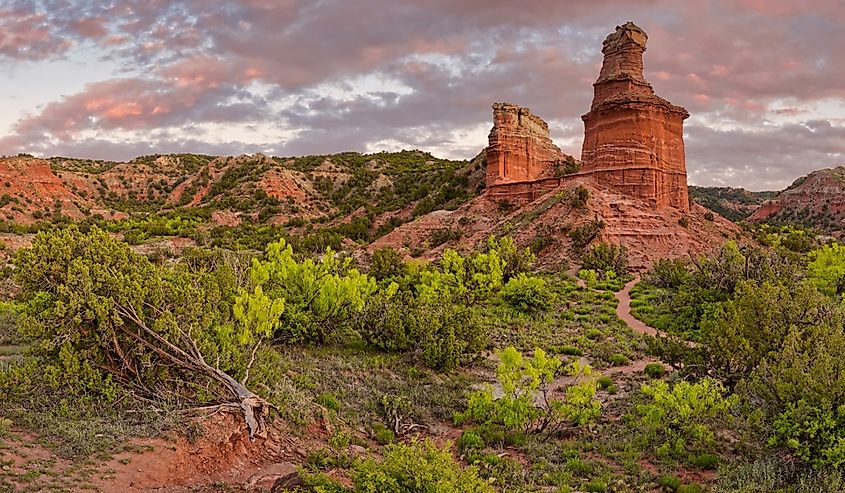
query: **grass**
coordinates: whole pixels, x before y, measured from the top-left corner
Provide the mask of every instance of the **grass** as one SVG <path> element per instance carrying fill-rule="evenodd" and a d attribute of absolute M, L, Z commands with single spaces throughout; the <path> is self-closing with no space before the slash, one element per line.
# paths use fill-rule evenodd
<path fill-rule="evenodd" d="M 494 348 L 501 348 L 511 345 L 525 352 L 538 347 L 560 354 L 575 356 L 586 356 L 596 368 L 614 366 L 620 355 L 631 360 L 644 356 L 646 347 L 644 338 L 630 330 L 616 315 L 617 301 L 613 293 L 588 287 L 581 287 L 572 279 L 549 277 L 546 284 L 555 292 L 555 304 L 547 311 L 528 318 L 513 314 L 511 310 L 499 305 L 491 307 L 487 312 L 491 341 Z"/>

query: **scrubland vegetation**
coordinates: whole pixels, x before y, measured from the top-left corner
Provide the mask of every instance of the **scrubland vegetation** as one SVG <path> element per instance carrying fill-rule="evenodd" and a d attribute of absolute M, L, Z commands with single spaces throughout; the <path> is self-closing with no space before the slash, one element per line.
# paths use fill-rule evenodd
<path fill-rule="evenodd" d="M 785 492 L 840 491 L 845 460 L 845 367 L 839 355 L 845 350 L 845 246 L 819 243 L 808 230 L 761 228 L 747 245 L 729 242 L 711 257 L 658 261 L 631 293 L 632 314 L 668 335 L 654 338 L 633 332 L 616 314 L 616 293 L 631 279 L 624 247 L 601 243 L 581 247 L 577 279 L 563 272 L 536 271 L 532 250 L 518 248 L 509 237 L 492 238 L 465 255 L 447 248 L 436 262 L 409 261 L 388 247 L 357 256 L 324 244 L 318 253 L 271 231 L 248 248 L 189 248 L 177 257 L 143 256 L 105 229 L 91 224 L 43 230 L 11 260 L 16 297 L 0 304 L 0 440 L 24 429 L 58 456 L 80 462 L 109 457 L 139 437 L 177 433 L 195 439 L 204 432 L 196 409 L 235 413 L 252 436 L 281 425 L 312 443 L 300 468 L 301 491 L 333 492 L 654 491 Z M 10 468 L 0 473 L 0 488 L 49 484 L 50 469 L 42 464 L 23 472 Z M 157 227 L 176 230 L 193 228 L 194 219 L 174 216 Z M 314 435 L 314 422 L 327 431 Z"/>

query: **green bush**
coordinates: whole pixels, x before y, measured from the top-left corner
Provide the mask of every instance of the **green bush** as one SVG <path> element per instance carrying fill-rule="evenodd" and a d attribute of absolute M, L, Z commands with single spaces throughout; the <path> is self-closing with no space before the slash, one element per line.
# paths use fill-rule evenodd
<path fill-rule="evenodd" d="M 313 342 L 324 343 L 330 340 L 339 340 L 345 336 L 355 315 L 363 309 L 368 299 L 377 289 L 375 280 L 351 267 L 351 258 L 339 258 L 329 247 L 317 262 L 310 259 L 299 262 L 295 259 L 292 248 L 284 239 L 266 246 L 265 260 L 255 260 L 250 271 L 250 277 L 255 287 L 253 293 L 241 293 L 246 297 L 263 297 L 269 300 L 282 300 L 285 307 L 281 315 L 281 322 L 276 329 L 276 337 L 293 342 Z"/>
<path fill-rule="evenodd" d="M 660 378 L 666 374 L 666 370 L 665 366 L 661 363 L 649 363 L 644 367 L 644 371 L 650 378 Z"/>
<path fill-rule="evenodd" d="M 658 484 L 665 489 L 670 490 L 668 491 L 676 492 L 681 485 L 681 480 L 674 476 L 663 476 L 658 480 Z"/>
<path fill-rule="evenodd" d="M 739 402 L 737 396 L 727 396 L 727 391 L 721 384 L 710 378 L 706 378 L 696 383 L 681 381 L 671 387 L 665 382 L 660 380 L 642 386 L 641 391 L 648 399 L 648 403 L 637 406 L 638 421 L 649 443 L 657 446 L 657 455 L 671 455 L 682 456 L 688 451 L 710 446 L 715 442 L 715 428 L 726 422 L 731 408 Z"/>
<path fill-rule="evenodd" d="M 373 433 L 373 437 L 378 443 L 382 445 L 386 445 L 392 443 L 396 441 L 396 436 L 394 431 L 386 427 L 381 423 L 375 423 L 372 428 Z"/>
<path fill-rule="evenodd" d="M 480 478 L 475 467 L 464 468 L 452 457 L 448 446 L 441 449 L 430 440 L 391 444 L 385 447 L 385 453 L 382 462 L 370 459 L 356 463 L 352 473 L 354 486 L 344 491 L 356 493 L 427 493 L 431 492 L 446 493 L 493 493 L 493 488 Z"/>
<path fill-rule="evenodd" d="M 604 222 L 597 218 L 594 221 L 577 226 L 570 231 L 569 235 L 572 240 L 573 247 L 576 251 L 580 251 L 587 247 L 596 237 L 604 227 Z"/>
<path fill-rule="evenodd" d="M 458 449 L 462 454 L 466 454 L 470 451 L 475 451 L 482 450 L 485 446 L 484 441 L 480 435 L 470 430 L 465 430 L 457 442 Z"/>
<path fill-rule="evenodd" d="M 401 277 L 407 273 L 407 266 L 399 252 L 392 248 L 388 247 L 383 247 L 375 250 L 370 258 L 370 264 L 369 275 L 379 281 L 390 280 Z"/>
<path fill-rule="evenodd" d="M 356 330 L 368 345 L 386 351 L 398 351 L 402 352 L 414 349 L 416 342 L 416 335 L 412 333 L 412 327 L 410 313 L 415 309 L 416 301 L 411 293 L 406 291 L 391 292 L 391 290 L 383 290 L 370 298 L 368 302 L 356 318 Z"/>
<path fill-rule="evenodd" d="M 665 288 L 678 288 L 689 280 L 689 272 L 684 262 L 678 259 L 660 259 L 654 263 L 650 272 L 644 276 L 644 280 L 648 283 L 656 287 Z"/>
<path fill-rule="evenodd" d="M 600 403 L 595 397 L 597 386 L 595 380 L 577 384 L 579 378 L 590 374 L 591 368 L 580 364 L 577 360 L 567 364 L 555 357 L 549 357 L 543 350 L 535 349 L 533 358 L 524 358 L 514 347 L 508 347 L 498 353 L 500 363 L 497 369 L 497 379 L 502 389 L 503 396 L 494 400 L 492 387 L 470 394 L 467 410 L 454 416 L 457 423 L 472 421 L 481 425 L 500 426 L 510 433 L 535 433 L 554 434 L 566 425 L 582 426 L 591 422 L 600 415 Z M 564 400 L 554 399 L 550 393 L 552 381 L 563 375 L 574 377 L 572 383 L 566 388 Z M 535 400 L 535 392 L 543 396 L 539 403 Z"/>
<path fill-rule="evenodd" d="M 620 353 L 616 353 L 611 356 L 609 362 L 612 366 L 623 366 L 629 362 L 629 358 L 624 355 Z"/>
<path fill-rule="evenodd" d="M 719 461 L 718 457 L 712 454 L 707 453 L 703 453 L 693 458 L 692 463 L 697 467 L 701 469 L 708 470 L 713 470 L 717 469 Z"/>
<path fill-rule="evenodd" d="M 503 281 L 506 282 L 518 275 L 524 273 L 530 273 L 536 260 L 536 256 L 532 251 L 532 249 L 527 247 L 521 250 L 517 248 L 513 239 L 507 236 L 497 239 L 492 236 L 487 240 L 486 249 L 488 253 L 493 252 L 499 257 L 504 264 L 502 270 Z"/>
<path fill-rule="evenodd" d="M 322 407 L 331 410 L 335 411 L 339 411 L 341 407 L 340 403 L 337 398 L 333 395 L 329 394 L 322 394 L 316 397 L 315 402 Z"/>
<path fill-rule="evenodd" d="M 16 342 L 19 338 L 17 327 L 17 323 L 19 314 L 19 308 L 13 302 L 4 302 L 0 301 L 0 346 L 12 344 Z"/>
<path fill-rule="evenodd" d="M 411 314 L 411 332 L 417 342 L 417 350 L 425 364 L 431 368 L 442 370 L 452 369 L 479 353 L 484 346 L 486 338 L 482 325 L 473 309 L 456 305 L 423 301 L 419 303 Z"/>
<path fill-rule="evenodd" d="M 428 301 L 416 298 L 408 291 L 395 291 L 395 286 L 370 298 L 369 302 L 355 320 L 355 328 L 367 344 L 382 350 L 416 353 L 425 365 L 433 369 L 446 370 L 454 368 L 478 354 L 486 343 L 486 337 L 479 319 L 472 308 L 447 302 Z"/>
<path fill-rule="evenodd" d="M 415 287 L 419 298 L 426 302 L 457 304 L 469 306 L 483 303 L 490 299 L 491 295 L 499 291 L 504 281 L 505 262 L 499 254 L 498 250 L 492 249 L 485 253 L 475 252 L 465 257 L 450 249 L 446 249 L 439 263 L 423 270 L 420 274 L 420 281 Z"/>
<path fill-rule="evenodd" d="M 582 209 L 586 207 L 587 202 L 589 198 L 589 190 L 584 187 L 580 185 L 574 189 L 572 196 L 570 200 L 570 205 L 574 208 L 578 209 Z"/>
<path fill-rule="evenodd" d="M 537 277 L 531 277 L 523 273 L 519 273 L 516 277 L 511 278 L 504 286 L 501 291 L 501 296 L 504 301 L 517 310 L 527 313 L 533 313 L 545 310 L 550 307 L 552 300 L 552 293 L 547 286 L 544 279 Z"/>
<path fill-rule="evenodd" d="M 262 428 L 266 402 L 245 388 L 251 352 L 254 356 L 260 342 L 267 342 L 275 325 L 254 320 L 253 314 L 266 311 L 268 306 L 257 301 L 244 310 L 242 321 L 231 310 L 236 288 L 232 271 L 226 268 L 193 271 L 183 266 L 158 266 L 96 227 L 86 234 L 73 227 L 37 234 L 30 249 L 19 250 L 14 261 L 24 309 L 21 315 L 22 334 L 34 343 L 31 347 L 40 376 L 35 380 L 27 376 L 27 366 L 0 375 L 12 382 L 0 382 L 0 397 L 7 392 L 35 391 L 42 395 L 62 394 L 77 407 L 96 403 L 107 409 L 128 392 L 148 402 L 152 400 L 177 406 L 235 402 L 253 410 L 254 421 L 245 414 L 252 433 Z M 206 361 L 216 362 L 213 368 Z"/>
<path fill-rule="evenodd" d="M 621 245 L 609 244 L 603 242 L 590 249 L 582 259 L 582 268 L 596 271 L 602 273 L 603 277 L 605 273 L 612 272 L 619 276 L 626 276 L 628 272 L 627 249 Z"/>

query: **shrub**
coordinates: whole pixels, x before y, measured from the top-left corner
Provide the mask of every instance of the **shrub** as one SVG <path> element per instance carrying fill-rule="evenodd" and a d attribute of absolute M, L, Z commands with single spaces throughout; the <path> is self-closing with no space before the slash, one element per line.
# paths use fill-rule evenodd
<path fill-rule="evenodd" d="M 389 280 L 403 276 L 407 272 L 407 267 L 400 253 L 394 249 L 389 247 L 384 247 L 375 250 L 370 258 L 370 264 L 369 275 L 379 281 Z"/>
<path fill-rule="evenodd" d="M 620 353 L 616 353 L 610 356 L 609 363 L 613 366 L 621 366 L 626 364 L 630 361 L 628 357 Z"/>
<path fill-rule="evenodd" d="M 370 298 L 368 302 L 356 318 L 356 328 L 358 333 L 367 344 L 378 349 L 388 351 L 407 351 L 413 349 L 417 339 L 412 332 L 409 314 L 414 309 L 416 302 L 412 294 L 406 291 L 391 292 L 391 290 L 383 290 Z"/>
<path fill-rule="evenodd" d="M 644 280 L 655 287 L 666 288 L 678 288 L 688 281 L 690 276 L 685 264 L 682 260 L 676 259 L 661 259 L 654 263 L 650 272 L 644 276 Z"/>
<path fill-rule="evenodd" d="M 591 269 L 580 269 L 578 272 L 578 277 L 582 280 L 590 287 L 594 287 L 598 282 L 597 277 L 598 277 L 596 271 Z"/>
<path fill-rule="evenodd" d="M 502 299 L 511 306 L 523 312 L 532 313 L 548 309 L 551 304 L 552 298 L 552 293 L 548 288 L 544 279 L 536 277 L 530 277 L 523 273 L 521 273 L 510 279 L 501 290 Z"/>
<path fill-rule="evenodd" d="M 663 476 L 658 480 L 658 484 L 665 489 L 673 492 L 677 491 L 681 484 L 681 480 L 674 476 Z"/>
<path fill-rule="evenodd" d="M 495 254 L 504 264 L 502 268 L 502 277 L 504 282 L 508 281 L 519 274 L 532 272 L 533 266 L 537 256 L 533 253 L 531 248 L 518 249 L 512 238 L 505 236 L 498 239 L 492 236 L 488 240 L 486 246 L 486 252 Z"/>
<path fill-rule="evenodd" d="M 715 217 L 713 212 L 711 211 L 705 212 L 704 219 L 711 222 L 715 220 Z"/>
<path fill-rule="evenodd" d="M 18 312 L 18 308 L 14 303 L 8 302 L 0 302 L 0 346 L 15 343 L 18 338 L 17 330 Z"/>
<path fill-rule="evenodd" d="M 452 249 L 446 249 L 442 258 L 437 266 L 433 266 L 421 272 L 420 281 L 416 288 L 419 298 L 428 301 L 455 303 L 470 305 L 489 299 L 490 295 L 501 288 L 503 281 L 504 261 L 498 256 L 498 252 L 494 251 L 486 253 L 474 253 L 465 258 Z"/>
<path fill-rule="evenodd" d="M 564 346 L 556 348 L 556 352 L 564 355 L 575 356 L 582 356 L 583 352 L 580 348 L 573 346 Z"/>
<path fill-rule="evenodd" d="M 370 459 L 356 463 L 352 474 L 354 487 L 345 491 L 357 493 L 377 492 L 382 493 L 426 493 L 434 491 L 445 493 L 492 493 L 494 489 L 478 476 L 477 468 L 471 467 L 463 468 L 454 459 L 449 451 L 449 445 L 442 449 L 431 441 L 413 441 L 407 444 L 401 443 L 392 444 L 385 447 L 384 459 L 380 462 Z"/>
<path fill-rule="evenodd" d="M 666 370 L 665 366 L 661 363 L 649 363 L 644 367 L 644 371 L 650 378 L 660 378 L 666 374 Z"/>
<path fill-rule="evenodd" d="M 543 350 L 536 349 L 532 358 L 525 359 L 514 347 L 509 347 L 498 353 L 501 361 L 497 369 L 497 379 L 502 388 L 503 396 L 494 400 L 492 387 L 470 394 L 466 412 L 456 414 L 456 422 L 472 421 L 484 425 L 500 426 L 512 433 L 538 433 L 553 434 L 566 425 L 583 426 L 597 418 L 600 413 L 600 402 L 594 398 L 597 386 L 594 381 L 576 383 L 581 376 L 589 375 L 591 368 L 580 364 L 577 360 L 567 364 L 556 358 L 547 356 Z M 551 397 L 551 383 L 558 377 L 565 374 L 575 378 L 566 389 L 564 400 L 558 400 Z M 544 397 L 535 403 L 535 395 L 538 391 Z"/>
<path fill-rule="evenodd" d="M 598 479 L 594 479 L 587 483 L 583 487 L 585 491 L 591 493 L 605 493 L 607 490 L 607 486 L 605 482 Z"/>
<path fill-rule="evenodd" d="M 719 461 L 718 457 L 712 454 L 706 453 L 702 453 L 694 458 L 692 462 L 695 466 L 701 469 L 708 470 L 714 470 L 717 468 Z"/>
<path fill-rule="evenodd" d="M 470 451 L 475 451 L 482 450 L 485 446 L 484 441 L 480 435 L 475 432 L 470 430 L 465 430 L 457 441 L 458 450 L 463 454 L 466 454 Z"/>
<path fill-rule="evenodd" d="M 294 258 L 292 247 L 283 239 L 268 245 L 265 253 L 266 261 L 254 260 L 250 273 L 250 277 L 255 286 L 256 294 L 260 291 L 268 300 L 283 300 L 285 307 L 275 336 L 293 342 L 316 342 L 321 343 L 342 338 L 354 315 L 363 309 L 367 300 L 377 289 L 375 280 L 351 267 L 351 258 L 339 258 L 329 247 L 317 262 L 310 259 L 299 262 Z"/>
<path fill-rule="evenodd" d="M 367 344 L 382 350 L 416 353 L 425 365 L 433 369 L 446 370 L 454 368 L 476 355 L 485 346 L 486 338 L 479 320 L 472 308 L 444 301 L 418 299 L 406 291 L 397 291 L 393 288 L 374 295 L 355 320 L 354 326 Z"/>
<path fill-rule="evenodd" d="M 570 200 L 570 205 L 574 208 L 578 209 L 582 209 L 586 207 L 587 202 L 589 198 L 589 190 L 584 187 L 580 185 L 573 190 L 573 194 Z"/>
<path fill-rule="evenodd" d="M 223 270 L 213 272 L 159 267 L 98 228 L 84 234 L 72 228 L 38 233 L 31 248 L 19 251 L 15 259 L 17 278 L 25 308 L 21 316 L 22 333 L 34 342 L 32 349 L 39 358 L 42 388 L 36 390 L 45 396 L 57 391 L 76 398 L 76 405 L 92 402 L 108 407 L 127 391 L 144 399 L 179 405 L 201 405 L 210 402 L 240 404 L 251 435 L 263 429 L 268 404 L 245 387 L 249 372 L 249 352 L 254 355 L 259 343 L 268 339 L 275 325 L 260 323 L 233 323 L 229 310 L 235 288 L 229 271 Z M 257 302 L 245 311 L 248 319 L 268 306 Z M 0 381 L 0 399 L 8 388 Z M 0 379 L 18 377 L 0 374 Z M 213 368 L 206 361 L 216 361 Z"/>
<path fill-rule="evenodd" d="M 603 242 L 590 249 L 582 259 L 582 268 L 600 272 L 604 275 L 611 271 L 617 275 L 624 276 L 628 274 L 627 249 L 621 245 L 609 244 Z"/>
<path fill-rule="evenodd" d="M 689 225 L 690 223 L 688 218 L 687 217 L 683 217 L 678 220 L 679 225 L 685 228 L 689 227 Z"/>
<path fill-rule="evenodd" d="M 386 427 L 381 423 L 375 423 L 372 428 L 373 433 L 373 437 L 378 444 L 385 445 L 392 443 L 396 441 L 396 436 L 394 431 Z"/>
<path fill-rule="evenodd" d="M 341 407 L 340 403 L 334 395 L 328 394 L 322 394 L 315 398 L 315 401 L 317 404 L 324 408 L 335 411 L 339 411 Z"/>
<path fill-rule="evenodd" d="M 570 238 L 572 239 L 573 247 L 576 251 L 580 251 L 587 247 L 596 237 L 600 231 L 604 228 L 604 222 L 597 218 L 592 221 L 578 226 L 572 229 L 569 233 Z"/>
<path fill-rule="evenodd" d="M 641 386 L 641 392 L 650 399 L 647 404 L 637 406 L 637 414 L 642 418 L 640 422 L 650 442 L 658 445 L 657 451 L 659 455 L 675 454 L 680 456 L 689 450 L 711 445 L 715 438 L 714 428 L 720 425 L 728 418 L 730 409 L 739 401 L 736 396 L 727 397 L 727 391 L 721 384 L 710 378 L 706 378 L 696 383 L 681 381 L 671 387 L 664 380 Z"/>
<path fill-rule="evenodd" d="M 441 228 L 431 232 L 428 239 L 431 247 L 436 247 L 454 240 L 458 240 L 463 236 L 459 230 L 453 230 L 449 228 Z"/>
<path fill-rule="evenodd" d="M 442 370 L 453 369 L 469 358 L 478 354 L 485 344 L 486 337 L 481 324 L 474 311 L 470 308 L 447 304 L 423 301 L 417 305 L 411 315 L 411 332 L 418 344 L 417 350 L 425 364 L 431 368 Z"/>
<path fill-rule="evenodd" d="M 845 291 L 845 246 L 838 243 L 831 243 L 809 253 L 810 262 L 807 267 L 809 278 L 820 291 L 831 296 L 840 295 Z"/>

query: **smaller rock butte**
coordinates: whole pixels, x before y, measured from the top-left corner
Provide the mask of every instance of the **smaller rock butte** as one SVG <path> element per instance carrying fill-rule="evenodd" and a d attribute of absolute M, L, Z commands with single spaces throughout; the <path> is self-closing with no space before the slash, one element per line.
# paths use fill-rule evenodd
<path fill-rule="evenodd" d="M 530 109 L 507 103 L 494 103 L 493 108 L 493 116 L 494 124 L 489 135 L 489 147 L 487 153 L 487 183 L 501 183 L 525 181 L 533 181 L 549 175 L 557 162 L 563 160 L 567 156 L 551 141 L 548 124 L 538 116 L 531 114 Z"/>
<path fill-rule="evenodd" d="M 646 49 L 647 34 L 630 21 L 605 38 L 603 45 L 604 60 L 598 79 L 594 85 L 594 97 L 590 111 L 582 117 L 585 127 L 581 170 L 565 176 L 555 176 L 559 163 L 567 157 L 551 142 L 547 124 L 528 110 L 511 104 L 498 103 L 494 105 L 494 126 L 490 133 L 487 154 L 487 185 L 491 198 L 525 204 L 577 177 L 589 176 L 601 184 L 614 187 L 628 196 L 649 202 L 656 208 L 669 206 L 685 211 L 689 210 L 683 137 L 683 120 L 689 116 L 687 111 L 655 95 L 651 85 L 643 78 L 643 54 Z"/>

